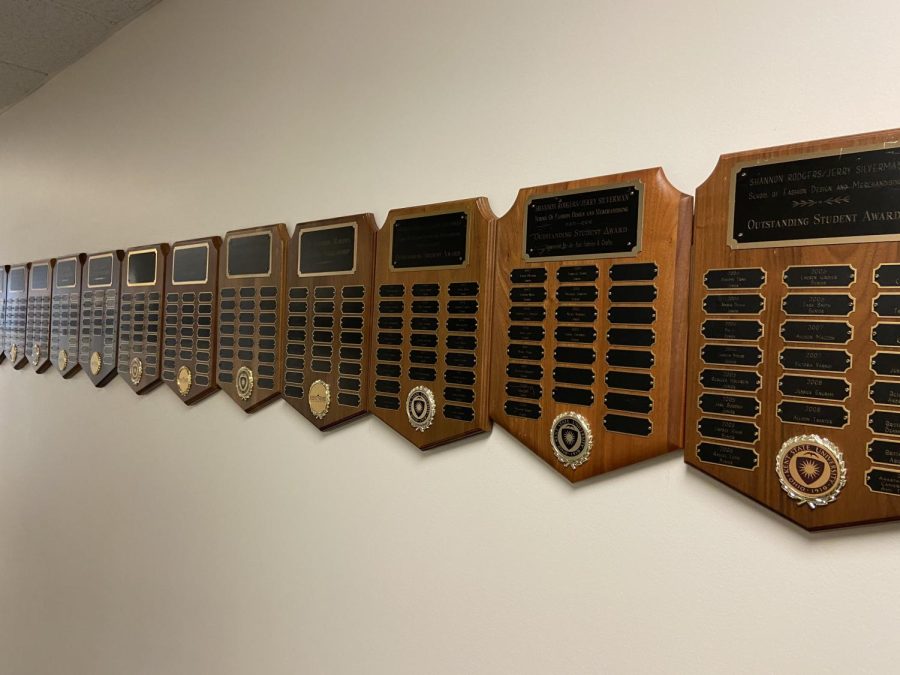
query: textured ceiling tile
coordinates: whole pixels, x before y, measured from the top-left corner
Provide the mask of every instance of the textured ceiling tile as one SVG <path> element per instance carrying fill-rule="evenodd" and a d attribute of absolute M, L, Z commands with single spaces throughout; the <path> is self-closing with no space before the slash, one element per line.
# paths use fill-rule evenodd
<path fill-rule="evenodd" d="M 36 89 L 47 80 L 47 75 L 34 71 L 0 62 L 0 111 L 10 106 Z"/>
<path fill-rule="evenodd" d="M 101 41 L 112 31 L 112 24 L 85 12 L 58 4 L 50 0 L 0 0 L 0 60 L 47 73 L 58 71 L 84 54 Z"/>
<path fill-rule="evenodd" d="M 83 11 L 116 24 L 130 19 L 160 0 L 57 0 L 58 4 Z"/>

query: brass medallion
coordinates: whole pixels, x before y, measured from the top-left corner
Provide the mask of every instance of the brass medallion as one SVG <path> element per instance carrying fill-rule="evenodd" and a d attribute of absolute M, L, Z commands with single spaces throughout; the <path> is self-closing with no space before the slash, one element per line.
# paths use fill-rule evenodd
<path fill-rule="evenodd" d="M 185 366 L 181 366 L 178 371 L 176 378 L 176 383 L 179 394 L 183 397 L 187 396 L 192 386 L 192 374 L 189 368 Z"/>
<path fill-rule="evenodd" d="M 41 358 L 41 349 L 39 343 L 34 343 L 32 351 L 32 365 L 37 366 Z"/>
<path fill-rule="evenodd" d="M 68 366 L 68 355 L 66 350 L 59 350 L 57 364 L 59 371 L 65 371 Z"/>
<path fill-rule="evenodd" d="M 16 344 L 13 344 L 10 350 L 9 356 L 12 363 L 15 364 L 18 359 L 18 348 Z"/>
<path fill-rule="evenodd" d="M 143 373 L 143 365 L 141 361 L 138 357 L 134 357 L 131 361 L 129 371 L 131 383 L 136 386 L 140 383 Z"/>
<path fill-rule="evenodd" d="M 96 351 L 91 354 L 90 361 L 90 368 L 91 374 L 95 376 L 99 374 L 101 370 L 102 366 L 102 355 Z"/>
<path fill-rule="evenodd" d="M 321 380 L 317 380 L 309 386 L 308 401 L 309 408 L 314 417 L 321 419 L 326 416 L 330 405 L 330 388 L 328 384 Z"/>
<path fill-rule="evenodd" d="M 436 406 L 434 395 L 429 388 L 422 386 L 416 386 L 410 392 L 407 398 L 406 405 L 406 410 L 409 422 L 414 429 L 418 431 L 425 432 L 432 424 L 434 419 Z"/>
<path fill-rule="evenodd" d="M 834 443 L 827 439 L 816 435 L 800 435 L 787 440 L 782 446 L 776 458 L 776 471 L 782 487 L 787 494 L 801 505 L 805 504 L 812 508 L 829 504 L 835 500 L 846 483 L 846 467 L 842 453 Z"/>
<path fill-rule="evenodd" d="M 550 438 L 557 460 L 569 468 L 574 469 L 586 462 L 590 455 L 593 441 L 591 429 L 587 419 L 578 413 L 567 411 L 557 416 L 551 425 Z"/>
<path fill-rule="evenodd" d="M 235 380 L 237 393 L 240 399 L 244 401 L 248 400 L 252 395 L 254 387 L 254 376 L 252 371 L 246 366 L 242 366 L 237 372 Z"/>

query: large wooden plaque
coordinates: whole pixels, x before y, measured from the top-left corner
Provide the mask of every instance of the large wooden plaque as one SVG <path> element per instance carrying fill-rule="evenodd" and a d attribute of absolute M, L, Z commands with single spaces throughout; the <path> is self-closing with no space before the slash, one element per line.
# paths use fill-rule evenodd
<path fill-rule="evenodd" d="M 285 224 L 267 226 L 227 232 L 219 262 L 219 304 L 217 374 L 219 386 L 246 412 L 254 412 L 280 395 L 283 384 L 283 322 L 286 261 L 289 238 Z"/>
<path fill-rule="evenodd" d="M 122 261 L 125 254 L 121 249 L 89 255 L 83 267 L 82 279 L 81 317 L 79 331 L 80 345 L 78 355 L 79 364 L 96 387 L 103 387 L 116 376 L 120 301 L 120 292 Z"/>
<path fill-rule="evenodd" d="M 27 311 L 30 263 L 10 266 L 7 281 L 7 292 L 5 320 L 5 354 L 15 369 L 20 369 L 29 363 L 28 351 L 26 347 Z"/>
<path fill-rule="evenodd" d="M 7 278 L 9 266 L 5 265 L 0 265 L 0 363 L 4 362 L 6 358 L 6 342 L 5 338 L 6 324 L 6 306 Z"/>
<path fill-rule="evenodd" d="M 161 383 L 161 334 L 166 262 L 169 249 L 168 244 L 157 244 L 127 249 L 121 273 L 121 300 L 119 321 L 118 372 L 135 393 L 140 395 L 148 392 Z"/>
<path fill-rule="evenodd" d="M 42 373 L 51 365 L 49 355 L 52 294 L 52 285 L 55 259 L 32 262 L 29 277 L 29 286 L 25 342 L 28 353 L 28 360 L 35 372 Z"/>
<path fill-rule="evenodd" d="M 484 197 L 390 211 L 385 226 L 378 232 L 375 275 L 376 315 L 372 351 L 373 382 L 369 395 L 369 410 L 423 451 L 489 429 L 488 404 L 489 345 L 493 287 L 492 281 L 496 227 L 496 219 Z"/>
<path fill-rule="evenodd" d="M 900 129 L 724 155 L 707 181 L 698 188 L 694 236 L 685 461 L 809 530 L 900 518 Z"/>
<path fill-rule="evenodd" d="M 57 259 L 53 274 L 49 357 L 52 364 L 63 378 L 70 378 L 81 369 L 78 359 L 80 328 L 80 313 L 83 266 L 86 254 L 76 254 Z"/>
<path fill-rule="evenodd" d="M 215 357 L 217 317 L 218 261 L 221 238 L 213 237 L 179 242 L 173 245 L 166 267 L 166 287 L 163 344 L 162 379 L 187 405 L 192 405 L 218 390 L 215 374 Z"/>
<path fill-rule="evenodd" d="M 491 417 L 570 481 L 577 481 L 680 448 L 683 437 L 683 401 L 689 253 L 692 198 L 673 188 L 659 168 L 521 189 L 511 210 L 500 220 L 496 282 Z"/>
<path fill-rule="evenodd" d="M 369 377 L 369 355 L 372 309 L 372 286 L 377 228 L 373 215 L 368 213 L 298 224 L 291 241 L 287 270 L 287 309 L 284 319 L 285 349 L 283 398 L 322 431 L 366 413 Z"/>

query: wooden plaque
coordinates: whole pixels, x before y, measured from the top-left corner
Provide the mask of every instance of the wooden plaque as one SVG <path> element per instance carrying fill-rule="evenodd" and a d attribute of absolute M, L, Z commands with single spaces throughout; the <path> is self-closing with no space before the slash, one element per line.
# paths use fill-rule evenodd
<path fill-rule="evenodd" d="M 83 268 L 82 277 L 81 316 L 79 331 L 80 345 L 78 355 L 79 364 L 96 387 L 105 386 L 113 379 L 117 371 L 118 336 L 120 304 L 121 269 L 125 251 L 113 250 L 88 256 Z"/>
<path fill-rule="evenodd" d="M 5 321 L 5 354 L 15 369 L 20 369 L 29 363 L 28 349 L 26 347 L 27 309 L 30 263 L 10 266 L 7 278 L 7 287 Z"/>
<path fill-rule="evenodd" d="M 5 338 L 6 324 L 6 306 L 7 278 L 9 266 L 5 265 L 0 265 L 0 363 L 4 362 L 6 358 L 6 342 Z"/>
<path fill-rule="evenodd" d="M 291 241 L 287 269 L 287 310 L 284 318 L 285 352 L 283 398 L 322 431 L 366 413 L 369 380 L 369 353 L 372 311 L 372 286 L 377 228 L 373 215 L 369 213 L 298 224 Z"/>
<path fill-rule="evenodd" d="M 43 373 L 50 365 L 49 351 L 50 341 L 51 308 L 53 275 L 56 259 L 32 262 L 29 277 L 29 285 L 25 343 L 28 351 L 28 361 L 36 373 Z"/>
<path fill-rule="evenodd" d="M 493 373 L 491 395 L 491 417 L 571 482 L 577 481 L 680 448 L 683 437 L 683 402 L 689 253 L 692 198 L 673 188 L 659 168 L 521 189 L 511 210 L 500 220 L 496 274 Z"/>
<path fill-rule="evenodd" d="M 179 242 L 173 245 L 166 267 L 166 287 L 163 344 L 162 379 L 187 405 L 192 405 L 218 390 L 215 374 L 215 357 L 217 316 L 218 260 L 221 238 L 213 237 Z"/>
<path fill-rule="evenodd" d="M 900 233 L 900 129 L 723 155 L 708 180 L 698 188 L 694 235 L 685 458 L 688 463 L 809 530 L 900 518 Z"/>
<path fill-rule="evenodd" d="M 49 357 L 52 364 L 64 379 L 70 378 L 81 369 L 78 358 L 80 329 L 80 309 L 82 289 L 82 277 L 85 254 L 77 254 L 57 259 L 53 275 Z"/>
<path fill-rule="evenodd" d="M 423 451 L 489 429 L 488 404 L 489 344 L 493 289 L 492 274 L 497 220 L 484 197 L 390 211 L 385 226 L 378 232 L 374 286 L 376 323 L 373 329 L 372 360 L 373 381 L 369 395 L 369 410 Z"/>
<path fill-rule="evenodd" d="M 138 395 L 148 392 L 161 383 L 161 334 L 166 262 L 169 249 L 168 244 L 157 244 L 127 249 L 121 272 L 121 300 L 119 320 L 118 373 Z"/>
<path fill-rule="evenodd" d="M 279 396 L 283 385 L 283 322 L 286 261 L 289 238 L 285 224 L 267 226 L 227 232 L 219 262 L 219 304 L 217 374 L 219 386 L 246 412 L 253 412 Z"/>

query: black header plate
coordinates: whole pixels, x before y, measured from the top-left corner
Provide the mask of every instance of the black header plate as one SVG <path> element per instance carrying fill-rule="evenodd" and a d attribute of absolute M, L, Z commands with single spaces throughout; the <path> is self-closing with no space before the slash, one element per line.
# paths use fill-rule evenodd
<path fill-rule="evenodd" d="M 272 238 L 271 233 L 266 232 L 255 234 L 234 236 L 228 239 L 227 258 L 227 277 L 236 277 L 267 276 L 271 270 L 271 260 Z"/>
<path fill-rule="evenodd" d="M 74 288 L 77 284 L 77 280 L 76 276 L 77 270 L 77 261 L 73 259 L 70 259 L 58 262 L 55 268 L 55 284 L 57 288 Z"/>
<path fill-rule="evenodd" d="M 342 225 L 313 228 L 301 230 L 299 237 L 299 275 L 347 274 L 354 272 L 356 260 L 356 225 L 352 223 Z"/>
<path fill-rule="evenodd" d="M 208 280 L 208 258 L 209 250 L 207 244 L 176 247 L 173 252 L 173 284 L 204 283 Z"/>
<path fill-rule="evenodd" d="M 410 269 L 460 267 L 466 264 L 467 251 L 468 215 L 464 212 L 447 213 L 396 220 L 392 225 L 391 238 L 391 260 L 393 269 Z"/>

